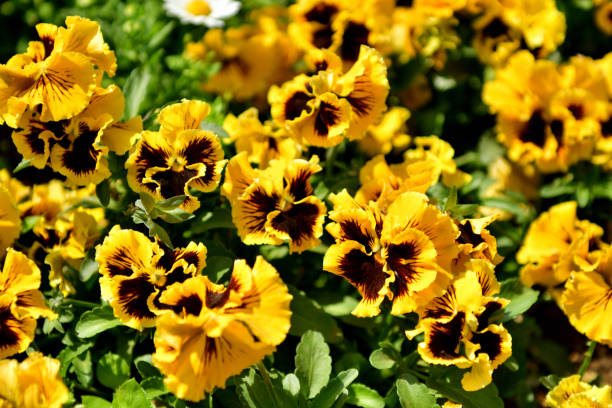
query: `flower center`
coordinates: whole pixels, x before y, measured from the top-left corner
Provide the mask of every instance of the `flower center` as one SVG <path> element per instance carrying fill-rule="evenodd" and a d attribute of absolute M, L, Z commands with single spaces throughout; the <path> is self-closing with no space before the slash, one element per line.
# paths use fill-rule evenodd
<path fill-rule="evenodd" d="M 187 163 L 185 159 L 181 157 L 174 157 L 171 162 L 170 166 L 173 171 L 179 173 L 183 171 Z"/>
<path fill-rule="evenodd" d="M 191 0 L 186 6 L 186 11 L 193 15 L 198 16 L 205 16 L 209 15 L 212 11 L 208 3 L 204 0 Z"/>

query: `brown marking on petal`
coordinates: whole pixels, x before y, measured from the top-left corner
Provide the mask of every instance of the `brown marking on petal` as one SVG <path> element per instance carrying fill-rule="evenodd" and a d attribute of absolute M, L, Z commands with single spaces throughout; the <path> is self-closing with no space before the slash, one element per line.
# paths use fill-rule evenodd
<path fill-rule="evenodd" d="M 333 18 L 338 12 L 338 8 L 334 5 L 322 3 L 316 5 L 304 15 L 307 21 L 313 22 L 317 22 L 321 24 L 330 24 Z"/>
<path fill-rule="evenodd" d="M 149 281 L 146 276 L 140 276 L 132 279 L 126 279 L 118 283 L 118 302 L 126 313 L 127 314 L 135 318 L 140 319 L 155 318 L 155 314 L 150 311 L 147 302 L 148 297 L 155 291 L 155 287 Z"/>
<path fill-rule="evenodd" d="M 196 181 L 207 186 L 211 185 L 214 181 L 216 174 L 217 176 L 216 167 L 218 166 L 217 162 L 207 160 L 203 162 L 205 166 L 205 175 L 194 179 Z"/>
<path fill-rule="evenodd" d="M 185 169 L 177 171 L 169 169 L 160 171 L 152 175 L 151 178 L 155 180 L 159 184 L 161 196 L 165 199 L 185 194 L 185 184 L 199 173 L 195 170 Z"/>
<path fill-rule="evenodd" d="M 543 149 L 546 139 L 546 126 L 547 124 L 542 115 L 542 111 L 539 110 L 534 112 L 528 122 L 524 125 L 523 129 L 518 136 L 521 141 L 526 142 L 530 142 Z"/>
<path fill-rule="evenodd" d="M 292 206 L 289 210 L 280 212 L 271 222 L 273 228 L 279 231 L 286 232 L 294 243 L 299 246 L 302 241 L 313 237 L 315 226 L 320 215 L 320 210 L 318 206 L 310 203 L 300 203 Z"/>
<path fill-rule="evenodd" d="M 604 137 L 608 137 L 612 136 L 612 116 L 606 121 L 601 123 L 601 130 Z"/>
<path fill-rule="evenodd" d="M 387 266 L 395 273 L 395 292 L 396 296 L 400 297 L 409 293 L 408 286 L 419 278 L 420 273 L 414 268 L 420 263 L 418 259 L 422 249 L 417 247 L 416 242 L 405 242 L 400 244 L 392 244 L 387 247 Z"/>
<path fill-rule="evenodd" d="M 368 115 L 371 111 L 374 104 L 374 98 L 367 89 L 370 80 L 364 76 L 359 76 L 355 81 L 354 90 L 346 98 L 351 105 L 354 113 L 362 117 Z"/>
<path fill-rule="evenodd" d="M 158 186 L 154 183 L 142 183 L 147 170 L 152 167 L 167 167 L 167 162 L 169 155 L 163 148 L 155 148 L 145 141 L 143 141 L 137 157 L 135 161 L 137 166 L 136 173 L 136 179 L 151 191 L 153 192 Z"/>
<path fill-rule="evenodd" d="M 268 149 L 277 152 L 279 152 L 279 149 L 278 144 L 275 138 L 273 137 L 269 137 L 268 140 Z"/>
<path fill-rule="evenodd" d="M 314 125 L 315 131 L 318 135 L 324 136 L 328 135 L 330 128 L 334 126 L 337 122 L 339 118 L 339 110 L 337 107 L 330 104 L 326 102 L 321 102 L 315 121 Z"/>
<path fill-rule="evenodd" d="M 563 121 L 556 119 L 557 120 L 553 120 L 550 124 L 550 128 L 552 133 L 557 141 L 558 145 L 562 145 L 563 141 L 564 125 Z"/>
<path fill-rule="evenodd" d="M 206 292 L 206 298 L 205 300 L 207 308 L 211 309 L 219 307 L 223 307 L 229 299 L 230 292 L 229 288 L 222 291 L 224 292 L 219 292 L 211 291 L 207 289 Z"/>
<path fill-rule="evenodd" d="M 315 62 L 315 72 L 322 71 L 324 71 L 328 69 L 328 63 L 326 60 L 323 60 Z"/>
<path fill-rule="evenodd" d="M 128 249 L 124 247 L 117 247 L 111 255 L 107 258 L 106 263 L 106 268 L 109 272 L 109 276 L 112 277 L 119 275 L 124 276 L 129 276 L 133 273 L 132 266 L 133 260 L 131 259 L 131 255 Z"/>
<path fill-rule="evenodd" d="M 457 240 L 460 244 L 470 244 L 474 247 L 478 246 L 481 243 L 485 242 L 479 234 L 474 233 L 473 228 L 472 222 L 468 220 L 464 223 L 457 223 L 457 226 L 460 232 L 460 234 Z"/>
<path fill-rule="evenodd" d="M 188 165 L 196 163 L 204 162 L 211 159 L 211 157 L 214 153 L 214 146 L 212 141 L 207 137 L 202 137 L 194 140 L 190 140 L 185 148 L 178 153 L 178 155 L 184 157 Z"/>
<path fill-rule="evenodd" d="M 332 45 L 333 41 L 333 36 L 334 32 L 330 25 L 327 25 L 315 31 L 312 36 L 312 42 L 315 47 L 321 49 L 327 49 Z"/>
<path fill-rule="evenodd" d="M 364 299 L 372 301 L 379 297 L 379 292 L 383 287 L 388 276 L 383 270 L 383 264 L 376 260 L 374 256 L 370 256 L 356 249 L 353 249 L 344 255 L 339 261 L 339 266 L 343 276 L 351 283 L 362 290 Z"/>
<path fill-rule="evenodd" d="M 584 108 L 582 105 L 578 104 L 569 104 L 568 109 L 572 114 L 576 120 L 581 120 L 585 115 Z"/>
<path fill-rule="evenodd" d="M 280 198 L 276 193 L 269 195 L 261 188 L 256 188 L 250 195 L 247 200 L 243 201 L 244 222 L 246 227 L 251 231 L 256 232 L 261 232 L 265 231 L 265 224 L 269 213 L 278 209 Z"/>
<path fill-rule="evenodd" d="M 293 196 L 295 201 L 301 200 L 313 194 L 313 190 L 310 182 L 310 178 L 312 174 L 311 169 L 307 168 L 300 168 L 297 173 L 289 182 L 289 193 Z"/>
<path fill-rule="evenodd" d="M 485 305 L 485 309 L 477 318 L 478 322 L 477 331 L 481 331 L 487 328 L 489 324 L 489 319 L 494 313 L 502 308 L 502 304 L 498 302 L 494 301 L 490 301 Z"/>
<path fill-rule="evenodd" d="M 7 348 L 12 347 L 19 343 L 20 338 L 19 334 L 13 329 L 19 327 L 19 322 L 15 318 L 11 312 L 9 307 L 5 307 L 0 309 L 0 350 Z"/>
<path fill-rule="evenodd" d="M 413 0 L 397 0 L 396 3 L 396 7 L 412 7 L 413 5 Z"/>
<path fill-rule="evenodd" d="M 44 36 L 40 38 L 43 44 L 44 48 L 44 59 L 48 58 L 51 54 L 53 50 L 55 41 L 55 39 L 51 37 L 47 36 Z"/>
<path fill-rule="evenodd" d="M 76 174 L 82 174 L 91 173 L 95 171 L 101 153 L 94 145 L 99 130 L 91 129 L 84 123 L 79 123 L 79 136 L 73 141 L 70 149 L 65 151 L 62 156 L 62 164 Z"/>
<path fill-rule="evenodd" d="M 456 295 L 454 287 L 450 286 L 447 291 L 443 296 L 435 298 L 427 308 L 424 314 L 423 318 L 435 318 L 433 319 L 449 318 L 453 315 L 454 311 L 454 306 L 456 303 Z"/>
<path fill-rule="evenodd" d="M 495 38 L 502 36 L 508 33 L 509 27 L 503 22 L 501 18 L 497 17 L 492 20 L 482 29 L 482 33 L 484 37 Z"/>
<path fill-rule="evenodd" d="M 493 332 L 488 331 L 483 333 L 474 333 L 470 341 L 481 346 L 480 350 L 478 350 L 476 354 L 486 353 L 489 357 L 490 361 L 494 361 L 496 357 L 500 355 L 502 350 L 502 339 L 500 335 Z"/>
<path fill-rule="evenodd" d="M 234 67 L 240 71 L 240 73 L 247 77 L 250 71 L 250 65 L 244 59 L 239 56 L 235 56 L 227 59 L 222 62 L 222 67 L 221 71 L 231 69 L 231 67 Z"/>
<path fill-rule="evenodd" d="M 460 356 L 457 351 L 462 335 L 462 331 L 465 321 L 465 316 L 464 312 L 459 312 L 448 322 L 436 322 L 432 324 L 432 330 L 429 339 L 428 346 L 434 357 L 442 359 L 454 359 Z"/>
<path fill-rule="evenodd" d="M 195 294 L 192 294 L 187 296 L 180 299 L 177 304 L 172 307 L 175 313 L 179 314 L 184 311 L 186 314 L 190 314 L 195 316 L 199 315 L 202 309 L 203 304 L 201 299 Z"/>
<path fill-rule="evenodd" d="M 339 222 L 340 228 L 342 235 L 342 240 L 352 240 L 357 242 L 364 246 L 367 252 L 370 252 L 375 242 L 375 238 L 362 230 L 359 221 L 355 219 L 347 219 Z"/>
<path fill-rule="evenodd" d="M 207 336 L 204 351 L 204 357 L 205 361 L 209 362 L 210 361 L 217 356 L 218 352 L 216 343 L 217 339 L 208 337 Z"/>
<path fill-rule="evenodd" d="M 292 120 L 300 116 L 302 112 L 308 108 L 306 103 L 312 98 L 304 92 L 298 91 L 293 94 L 285 103 L 285 116 L 286 120 Z"/>
<path fill-rule="evenodd" d="M 483 296 L 490 294 L 493 283 L 489 275 L 484 273 L 480 273 L 482 274 L 478 274 L 478 280 L 481 287 L 481 292 Z"/>
<path fill-rule="evenodd" d="M 354 22 L 350 22 L 345 28 L 342 39 L 342 44 L 340 50 L 340 54 L 343 60 L 348 61 L 357 61 L 359 54 L 361 45 L 368 44 L 369 29 L 363 24 Z"/>

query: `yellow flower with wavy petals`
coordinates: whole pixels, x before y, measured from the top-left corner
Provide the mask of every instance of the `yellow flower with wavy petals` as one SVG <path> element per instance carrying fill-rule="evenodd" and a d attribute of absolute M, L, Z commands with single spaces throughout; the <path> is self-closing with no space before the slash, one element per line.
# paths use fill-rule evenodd
<path fill-rule="evenodd" d="M 20 362 L 16 360 L 0 360 L 0 374 L 4 380 L 0 385 L 0 406 L 8 408 L 60 408 L 69 400 L 69 391 L 61 379 L 60 370 L 60 361 L 45 356 L 38 352 L 32 352 L 26 359 Z"/>
<path fill-rule="evenodd" d="M 164 382 L 170 391 L 180 398 L 192 401 L 201 401 L 207 392 L 212 392 L 215 387 L 224 388 L 227 378 L 260 361 L 266 355 L 272 353 L 277 345 L 283 342 L 289 330 L 291 313 L 289 306 L 292 297 L 273 266 L 258 256 L 252 269 L 242 260 L 235 261 L 231 278 L 227 287 L 210 282 L 207 277 L 199 276 L 187 280 L 181 285 L 175 285 L 164 294 L 160 301 L 170 305 L 172 311 L 165 312 L 158 320 L 154 341 L 156 350 L 153 356 L 153 362 L 165 376 Z"/>
<path fill-rule="evenodd" d="M 56 314 L 46 306 L 43 296 L 39 289 L 41 278 L 40 271 L 34 262 L 21 253 L 9 248 L 0 275 L 0 334 L 0 358 L 4 358 L 26 350 L 34 338 L 37 318 L 44 317 L 51 319 L 57 318 Z"/>

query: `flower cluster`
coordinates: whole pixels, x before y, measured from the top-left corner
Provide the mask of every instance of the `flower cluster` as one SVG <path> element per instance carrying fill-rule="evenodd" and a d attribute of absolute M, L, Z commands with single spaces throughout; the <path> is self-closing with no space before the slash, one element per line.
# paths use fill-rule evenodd
<path fill-rule="evenodd" d="M 416 329 L 405 333 L 410 338 L 424 332 L 424 340 L 418 344 L 419 353 L 425 361 L 435 364 L 454 365 L 460 368 L 471 369 L 469 373 L 464 374 L 462 381 L 463 388 L 468 391 L 478 390 L 490 383 L 493 370 L 512 355 L 512 340 L 508 331 L 500 324 L 492 324 L 491 320 L 494 314 L 510 302 L 493 295 L 498 293 L 500 288 L 494 274 L 492 264 L 484 260 L 471 260 L 464 275 L 454 281 L 442 296 L 438 297 L 419 311 L 419 323 Z"/>
<path fill-rule="evenodd" d="M 6 221 L 2 224 L 5 232 L 3 236 L 5 241 L 0 246 L 0 252 L 6 250 L 21 233 L 21 219 L 27 224 L 28 233 L 21 240 L 29 244 L 28 256 L 38 262 L 43 262 L 50 266 L 49 283 L 54 287 L 58 287 L 65 296 L 76 293 L 73 283 L 75 279 L 73 271 L 78 270 L 87 252 L 93 247 L 106 223 L 104 210 L 100 208 L 84 208 L 77 205 L 92 194 L 93 188 L 68 189 L 58 180 L 52 180 L 46 184 L 39 184 L 30 188 L 25 186 L 4 171 L 0 174 L 0 194 L 4 189 L 11 198 L 4 202 Z"/>
<path fill-rule="evenodd" d="M 601 387 L 593 386 L 582 381 L 579 375 L 574 375 L 562 379 L 546 396 L 545 403 L 545 407 L 556 408 L 585 408 L 589 407 L 594 408 L 602 408 L 609 407 L 612 403 L 612 396 L 610 386 L 608 385 Z"/>
<path fill-rule="evenodd" d="M 577 219 L 575 202 L 568 202 L 552 206 L 548 211 L 541 214 L 530 226 L 521 249 L 517 255 L 517 260 L 525 265 L 521 270 L 521 279 L 527 285 L 541 285 L 549 290 L 574 327 L 591 339 L 604 344 L 612 344 L 612 332 L 609 318 L 612 312 L 612 306 L 609 302 L 612 294 L 612 247 L 602 240 L 603 231 L 601 227 L 586 220 Z"/>
<path fill-rule="evenodd" d="M 48 164 L 75 185 L 97 184 L 110 176 L 106 155 L 111 151 L 121 155 L 129 149 L 131 136 L 142 129 L 140 117 L 124 122 L 120 122 L 124 109 L 124 98 L 120 89 L 112 84 L 105 88 L 101 86 L 104 73 L 114 75 L 117 66 L 114 54 L 104 40 L 98 23 L 81 17 L 67 17 L 65 27 L 59 27 L 49 24 L 36 25 L 40 41 L 30 42 L 26 53 L 14 55 L 6 64 L 0 66 L 0 123 L 5 123 L 14 129 L 12 137 L 17 149 L 30 164 L 38 168 L 43 168 Z"/>
<path fill-rule="evenodd" d="M 528 52 L 522 51 L 513 55 L 505 66 L 497 70 L 495 79 L 484 85 L 483 98 L 497 118 L 498 139 L 508 148 L 508 157 L 523 166 L 533 164 L 541 171 L 547 173 L 567 170 L 569 166 L 581 160 L 590 160 L 594 163 L 608 168 L 610 160 L 610 121 L 612 117 L 612 62 L 612 53 L 597 61 L 583 56 L 572 57 L 568 63 L 558 65 L 548 60 L 537 60 Z"/>
<path fill-rule="evenodd" d="M 612 199 L 612 52 L 593 48 L 575 49 L 577 38 L 612 34 L 611 1 L 576 2 L 549 0 L 297 0 L 291 1 L 173 0 L 112 2 L 121 6 L 120 29 L 102 33 L 109 12 L 87 14 L 101 20 L 67 16 L 64 26 L 36 24 L 39 41 L 19 42 L 25 49 L 0 66 L 0 124 L 6 135 L 0 146 L 0 192 L 0 370 L 0 407 L 123 406 L 125 392 L 136 406 L 176 406 L 191 405 L 304 407 L 359 406 L 528 406 L 536 391 L 514 402 L 545 365 L 556 375 L 567 375 L 565 364 L 550 364 L 562 354 L 575 355 L 579 348 L 568 342 L 562 352 L 542 353 L 541 310 L 527 311 L 539 298 L 554 300 L 571 324 L 590 341 L 579 375 L 563 378 L 542 401 L 556 408 L 612 406 L 611 388 L 582 382 L 597 342 L 612 347 L 612 251 L 608 204 Z M 385 372 L 373 383 L 355 369 L 368 364 Z M 583 34 L 573 31 L 590 7 L 595 23 Z M 117 49 L 120 65 L 109 45 L 124 46 L 124 40 L 138 50 Z M 178 25 L 174 18 L 207 28 Z M 284 342 L 290 331 L 302 340 Z M 549 375 L 542 383 L 549 387 L 557 378 Z M 576 19 L 566 10 L 582 8 Z"/>
<path fill-rule="evenodd" d="M 41 272 L 35 264 L 22 253 L 9 249 L 5 258 L 0 276 L 0 327 L 2 335 L 0 339 L 0 359 L 25 351 L 33 340 L 36 328 L 36 320 L 41 317 L 52 319 L 57 318 L 56 314 L 46 306 L 43 296 L 39 289 L 41 281 Z"/>
<path fill-rule="evenodd" d="M 346 190 L 329 196 L 335 207 L 328 215 L 332 222 L 326 228 L 336 242 L 326 251 L 322 269 L 343 277 L 359 291 L 362 299 L 352 313 L 360 318 L 378 315 L 384 298 L 392 300 L 391 313 L 395 315 L 417 312 L 420 318 L 416 329 L 406 333 L 411 338 L 425 331 L 425 341 L 420 343 L 418 351 L 425 361 L 435 364 L 452 365 L 472 371 L 464 376 L 463 387 L 467 390 L 478 390 L 491 383 L 491 372 L 511 355 L 511 336 L 501 324 L 493 324 L 488 320 L 509 302 L 493 296 L 500 290 L 492 268 L 503 260 L 498 253 L 496 240 L 486 228 L 493 221 L 493 217 L 457 220 L 430 203 L 424 192 L 441 178 L 443 182 L 460 186 L 470 179 L 455 167 L 452 148 L 435 137 L 415 138 L 416 147 L 406 151 L 404 163 L 388 165 L 383 156 L 377 156 L 363 167 L 359 177 L 363 184 L 353 198 Z"/>
<path fill-rule="evenodd" d="M 316 72 L 312 75 L 301 74 L 279 87 L 272 86 L 268 94 L 272 118 L 280 125 L 286 127 L 297 140 L 306 145 L 329 147 L 339 144 L 345 137 L 352 141 L 363 137 L 367 128 L 378 120 L 386 108 L 385 101 L 389 88 L 384 61 L 377 51 L 366 46 L 361 47 L 356 61 L 347 72 L 343 73 L 341 61 L 335 54 L 324 52 L 313 56 L 313 62 Z"/>
<path fill-rule="evenodd" d="M 0 373 L 4 379 L 0 387 L 0 405 L 7 408 L 19 407 L 28 408 L 61 408 L 69 399 L 69 390 L 62 381 L 60 374 L 60 361 L 47 357 L 38 352 L 32 352 L 26 359 L 20 362 L 16 360 L 0 360 Z"/>
<path fill-rule="evenodd" d="M 116 316 L 126 325 L 133 328 L 155 327 L 155 353 L 152 359 L 165 376 L 165 385 L 180 398 L 195 401 L 201 400 L 216 387 L 223 388 L 228 377 L 259 361 L 284 340 L 289 328 L 289 304 L 291 296 L 275 269 L 262 258 L 258 258 L 252 270 L 244 260 L 236 260 L 228 288 L 214 283 L 200 273 L 206 265 L 206 247 L 201 243 L 190 242 L 185 248 L 170 249 L 157 242 L 152 242 L 141 233 L 115 226 L 97 249 L 96 259 L 100 266 L 100 284 L 103 298 L 109 302 Z"/>
<path fill-rule="evenodd" d="M 128 171 L 128 183 L 134 191 L 148 194 L 158 201 L 185 194 L 186 200 L 180 205 L 184 210 L 192 212 L 198 208 L 200 204 L 197 198 L 190 193 L 190 188 L 205 192 L 212 191 L 218 186 L 225 163 L 224 154 L 218 136 L 211 131 L 201 130 L 200 125 L 211 109 L 207 103 L 195 100 L 191 101 L 183 100 L 182 102 L 168 106 L 161 110 L 157 119 L 161 126 L 159 132 L 145 131 L 136 136 L 137 141 L 132 147 L 125 166 Z"/>

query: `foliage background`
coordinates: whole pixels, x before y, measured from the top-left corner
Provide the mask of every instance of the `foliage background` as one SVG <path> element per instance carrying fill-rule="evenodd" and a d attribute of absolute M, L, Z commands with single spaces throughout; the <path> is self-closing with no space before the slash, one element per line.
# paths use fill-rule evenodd
<path fill-rule="evenodd" d="M 177 228 L 162 222 L 174 242 L 201 241 L 209 248 L 206 272 L 214 281 L 224 281 L 235 258 L 246 258 L 250 264 L 259 252 L 275 265 L 294 296 L 291 334 L 266 365 L 273 366 L 272 376 L 293 372 L 299 337 L 310 329 L 321 332 L 329 346 L 333 377 L 350 368 L 359 368 L 358 377 L 349 390 L 349 403 L 368 395 L 377 402 L 377 396 L 395 395 L 395 379 L 422 376 L 416 366 L 416 342 L 407 341 L 403 332 L 416 324 L 415 316 L 393 317 L 387 312 L 371 319 L 359 319 L 349 315 L 356 302 L 353 288 L 345 281 L 321 270 L 322 256 L 332 239 L 325 235 L 324 244 L 303 256 L 289 255 L 287 247 L 247 247 L 241 243 L 233 227 L 228 204 L 220 201 L 218 193 L 203 194 L 202 206 L 196 217 Z M 494 139 L 494 119 L 481 99 L 483 81 L 493 74 L 478 61 L 470 43 L 469 21 L 460 22 L 461 45 L 450 53 L 443 71 L 427 70 L 419 57 L 390 71 L 391 89 L 406 87 L 420 72 L 425 72 L 434 97 L 424 106 L 413 112 L 409 123 L 410 135 L 437 135 L 453 144 L 458 163 L 475 178 L 459 191 L 459 203 L 493 205 L 515 214 L 513 220 L 495 223 L 492 229 L 505 260 L 496 270 L 507 296 L 530 303 L 539 293 L 514 284 L 519 269 L 514 257 L 531 220 L 554 203 L 572 199 L 579 201 L 579 217 L 606 227 L 611 219 L 612 177 L 589 164 L 576 165 L 566 176 L 548 175 L 543 181 L 538 202 L 528 206 L 522 196 L 510 193 L 503 199 L 486 199 L 481 195 L 492 182 L 486 174 L 487 166 L 505 151 Z M 4 62 L 16 52 L 24 52 L 28 42 L 36 37 L 34 26 L 41 21 L 61 25 L 67 15 L 79 15 L 100 21 L 105 39 L 117 55 L 118 69 L 113 81 L 123 89 L 127 99 L 126 118 L 141 113 L 148 128 L 160 107 L 184 98 L 201 99 L 211 103 L 212 113 L 208 120 L 220 125 L 227 112 L 240 113 L 249 105 L 231 103 L 203 92 L 197 84 L 219 68 L 213 63 L 187 61 L 182 55 L 185 43 L 201 38 L 206 29 L 187 25 L 166 16 L 160 1 L 78 0 L 74 1 L 6 0 L 0 6 L 0 61 Z M 89 395 L 111 400 L 113 392 L 129 378 L 135 378 L 149 395 L 163 392 L 159 374 L 150 362 L 152 331 L 138 333 L 123 326 L 113 327 L 111 309 L 100 307 L 100 299 L 92 253 L 79 272 L 80 282 L 75 300 L 66 300 L 54 291 L 45 292 L 53 307 L 63 311 L 58 323 L 46 322 L 33 347 L 62 360 L 74 395 Z M 493 377 L 506 407 L 534 407 L 546 391 L 539 378 L 549 374 L 563 376 L 576 372 L 584 351 L 584 337 L 575 331 L 550 298 L 542 298 L 523 316 L 505 323 L 513 338 L 513 356 Z M 566 15 L 567 27 L 565 43 L 549 58 L 560 62 L 580 53 L 598 59 L 610 50 L 610 41 L 593 25 L 593 4 L 588 0 L 558 0 L 558 6 Z M 326 162 L 325 172 L 314 180 L 315 193 L 321 197 L 345 187 L 354 192 L 358 187 L 357 171 L 366 160 L 351 145 L 343 144 L 334 150 L 335 160 Z M 21 159 L 10 140 L 10 128 L 0 126 L 0 168 L 14 169 Z M 125 216 L 123 204 L 135 202 L 137 195 L 126 191 L 124 197 L 112 197 L 118 204 L 107 211 L 110 224 L 118 223 L 125 227 L 144 230 Z M 612 384 L 612 355 L 607 348 L 599 347 L 591 369 Z M 270 0 L 245 0 L 242 11 L 228 22 L 228 26 L 240 25 L 248 11 L 261 6 L 287 2 Z M 27 168 L 16 176 L 26 183 L 40 182 L 55 177 L 50 171 Z M 214 406 L 236 406 L 236 394 L 229 390 L 214 393 Z M 88 316 L 103 321 L 106 312 L 109 327 L 99 333 L 82 323 Z M 190 405 L 167 396 L 161 398 L 171 406 L 212 406 L 213 399 Z M 302 341 L 327 353 L 322 340 L 309 333 Z M 431 374 L 427 383 L 449 380 L 454 374 L 450 371 Z M 429 194 L 442 201 L 448 196 L 449 190 L 439 185 Z M 123 173 L 122 158 L 114 157 L 110 164 L 114 175 Z M 260 386 L 258 374 L 251 372 L 249 381 Z M 388 397 L 387 406 L 398 403 Z M 408 394 L 424 390 L 408 389 Z M 318 154 L 322 157 L 329 153 L 322 150 Z M 390 155 L 389 161 L 401 159 Z M 123 384 L 129 390 L 133 384 Z"/>

